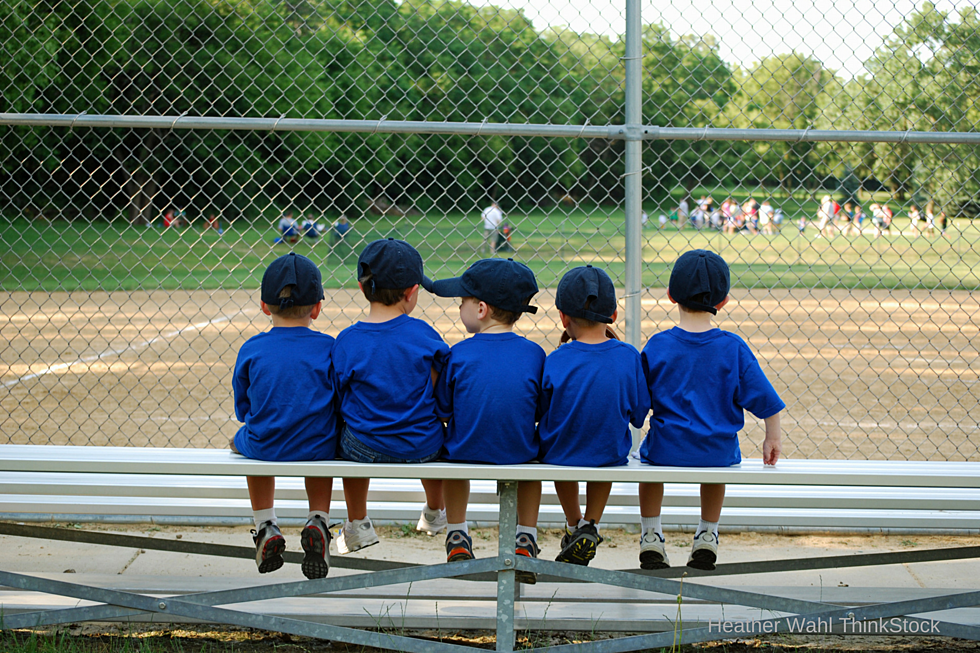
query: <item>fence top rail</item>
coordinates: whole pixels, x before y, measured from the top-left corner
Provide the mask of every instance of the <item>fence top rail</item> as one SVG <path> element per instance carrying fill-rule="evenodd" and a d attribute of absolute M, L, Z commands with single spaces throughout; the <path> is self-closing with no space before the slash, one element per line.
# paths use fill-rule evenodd
<path fill-rule="evenodd" d="M 113 128 L 186 130 L 190 129 L 300 132 L 323 132 L 377 134 L 411 134 L 577 138 L 621 140 L 757 141 L 812 142 L 863 142 L 929 144 L 980 144 L 980 132 L 957 132 L 848 130 L 703 128 L 663 127 L 648 125 L 577 125 L 418 121 L 378 120 L 350 120 L 243 117 L 174 116 L 92 115 L 83 112 L 78 114 L 36 114 L 0 113 L 0 126 L 45 126 L 75 128 Z"/>
<path fill-rule="evenodd" d="M 407 479 L 456 479 L 518 481 L 525 480 L 759 484 L 766 485 L 797 485 L 980 488 L 980 462 L 828 460 L 783 460 L 773 467 L 763 465 L 759 459 L 745 460 L 739 466 L 720 468 L 659 467 L 644 465 L 634 460 L 625 466 L 600 468 L 566 467 L 540 464 L 498 465 L 431 463 L 418 465 L 384 464 L 369 465 L 345 461 L 279 462 L 252 460 L 226 450 L 210 449 L 149 448 L 94 446 L 0 445 L 0 471 L 206 475 L 231 476 L 302 476 Z"/>

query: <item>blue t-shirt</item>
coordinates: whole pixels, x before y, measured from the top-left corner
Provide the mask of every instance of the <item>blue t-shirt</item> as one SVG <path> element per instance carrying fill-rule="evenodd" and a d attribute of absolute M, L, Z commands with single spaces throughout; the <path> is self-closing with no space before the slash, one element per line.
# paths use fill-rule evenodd
<path fill-rule="evenodd" d="M 641 461 L 652 464 L 675 466 L 731 466 L 741 462 L 737 433 L 744 427 L 744 408 L 760 419 L 771 417 L 786 407 L 766 377 L 750 348 L 738 335 L 715 328 L 701 333 L 692 333 L 676 327 L 653 336 L 641 352 L 653 406 L 649 432 L 640 447 Z"/>
<path fill-rule="evenodd" d="M 629 423 L 641 428 L 650 409 L 650 399 L 638 352 L 629 344 L 616 340 L 609 340 L 600 344 L 588 344 L 572 341 L 561 346 L 547 357 L 543 374 L 538 431 L 541 444 L 540 462 L 552 464 L 595 467 L 625 465 L 632 444 Z"/>
<path fill-rule="evenodd" d="M 358 322 L 343 330 L 337 338 L 333 356 L 334 377 L 340 400 L 340 412 L 352 435 L 364 444 L 378 452 L 394 457 L 411 459 L 425 457 L 440 451 L 444 438 L 443 426 L 436 412 L 431 370 L 441 373 L 450 348 L 429 324 L 407 315 L 400 316 L 382 323 Z"/>
<path fill-rule="evenodd" d="M 336 457 L 339 421 L 336 410 L 336 395 L 330 374 L 330 368 L 335 339 L 331 336 L 303 327 L 274 327 L 269 331 L 250 338 L 239 351 L 233 375 L 233 386 L 236 418 L 244 424 L 234 437 L 235 449 L 249 458 L 276 461 L 309 460 L 330 460 Z"/>
<path fill-rule="evenodd" d="M 449 461 L 497 464 L 517 464 L 529 462 L 537 457 L 539 449 L 535 426 L 542 372 L 545 360 L 544 350 L 538 345 L 515 333 L 479 333 L 452 346 L 446 366 L 437 383 L 436 396 L 439 417 L 449 420 L 444 448 L 446 457 Z"/>

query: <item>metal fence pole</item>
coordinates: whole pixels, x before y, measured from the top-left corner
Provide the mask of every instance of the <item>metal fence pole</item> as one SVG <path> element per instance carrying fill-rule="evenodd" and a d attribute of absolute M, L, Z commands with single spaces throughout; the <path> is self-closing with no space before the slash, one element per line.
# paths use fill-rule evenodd
<path fill-rule="evenodd" d="M 625 119 L 627 136 L 625 146 L 625 340 L 637 348 L 641 348 L 641 306 L 640 297 L 642 277 L 642 235 L 641 231 L 642 193 L 642 73 L 641 12 L 639 0 L 626 0 L 625 96 Z M 634 449 L 640 437 L 638 430 L 632 428 Z"/>

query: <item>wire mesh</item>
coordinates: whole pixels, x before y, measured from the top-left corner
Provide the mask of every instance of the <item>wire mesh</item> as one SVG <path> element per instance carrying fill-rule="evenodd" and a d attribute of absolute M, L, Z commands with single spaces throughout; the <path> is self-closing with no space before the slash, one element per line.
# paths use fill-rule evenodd
<path fill-rule="evenodd" d="M 305 0 L 80 0 L 71 3 L 10 0 L 0 7 L 0 405 L 3 442 L 223 447 L 236 429 L 230 379 L 239 346 L 270 325 L 258 309 L 257 289 L 264 266 L 287 250 L 309 255 L 322 268 L 328 300 L 314 327 L 335 334 L 367 311 L 353 278 L 357 252 L 374 238 L 396 236 L 418 247 L 433 278 L 459 274 L 477 257 L 512 256 L 529 264 L 538 277 L 540 314 L 522 318 L 517 329 L 552 350 L 560 332 L 552 291 L 566 269 L 588 263 L 605 267 L 622 290 L 639 256 L 639 302 L 638 344 L 676 322 L 665 288 L 674 258 L 695 246 L 717 250 L 732 266 L 733 300 L 717 324 L 746 338 L 787 405 L 783 421 L 786 454 L 792 457 L 977 460 L 978 231 L 973 221 L 980 209 L 975 70 L 980 49 L 975 8 L 923 4 L 910 11 L 879 4 L 828 8 L 805 2 L 786 7 L 760 0 L 641 4 L 639 125 L 627 123 L 627 13 L 622 3 Z M 452 343 L 466 337 L 454 303 L 423 295 L 418 311 Z M 642 146 L 640 217 L 629 209 L 627 147 Z M 480 213 L 493 199 L 501 205 L 507 229 L 486 239 Z M 763 430 L 752 419 L 743 434 L 743 450 L 753 456 Z M 640 220 L 638 248 L 628 249 L 629 220 Z M 283 236 L 281 220 L 294 219 L 298 234 Z"/>

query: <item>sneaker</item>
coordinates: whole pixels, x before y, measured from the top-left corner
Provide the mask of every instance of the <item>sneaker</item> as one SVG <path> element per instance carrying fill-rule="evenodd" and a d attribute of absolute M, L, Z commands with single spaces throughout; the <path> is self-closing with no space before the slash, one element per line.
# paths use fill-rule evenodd
<path fill-rule="evenodd" d="M 340 527 L 336 537 L 338 554 L 345 555 L 379 543 L 379 539 L 369 518 L 355 522 L 347 521 Z"/>
<path fill-rule="evenodd" d="M 717 558 L 718 544 L 718 538 L 717 534 L 707 531 L 703 531 L 695 535 L 692 550 L 688 561 L 687 566 L 697 569 L 704 570 L 714 570 Z"/>
<path fill-rule="evenodd" d="M 280 530 L 275 523 L 267 521 L 262 523 L 258 529 L 251 530 L 256 549 L 256 562 L 259 573 L 266 573 L 274 571 L 282 567 L 284 563 L 283 555 L 286 545 Z"/>
<path fill-rule="evenodd" d="M 472 538 L 467 534 L 460 530 L 454 530 L 447 534 L 446 542 L 447 562 L 473 560 L 475 557 L 472 551 Z"/>
<path fill-rule="evenodd" d="M 532 559 L 536 559 L 540 550 L 533 535 L 526 533 L 518 533 L 516 537 L 516 554 L 520 556 L 524 556 Z M 516 571 L 516 581 L 527 584 L 536 584 L 536 574 L 532 572 L 522 571 Z"/>
<path fill-rule="evenodd" d="M 321 517 L 315 516 L 307 522 L 301 534 L 301 544 L 305 554 L 301 567 L 304 575 L 309 579 L 325 578 L 329 570 L 329 544 L 332 538 L 327 525 Z"/>
<path fill-rule="evenodd" d="M 416 530 L 425 533 L 430 536 L 433 536 L 447 528 L 448 521 L 445 509 L 430 512 L 427 506 L 422 510 L 417 526 Z"/>
<path fill-rule="evenodd" d="M 571 534 L 566 525 L 566 533 L 562 540 L 562 550 L 556 558 L 557 561 L 587 566 L 596 554 L 597 546 L 604 540 L 598 533 L 594 521 L 588 522 L 590 523 L 577 528 Z"/>
<path fill-rule="evenodd" d="M 640 568 L 646 570 L 651 570 L 669 568 L 669 562 L 665 547 L 665 539 L 653 529 L 648 529 L 642 535 L 640 541 Z"/>

